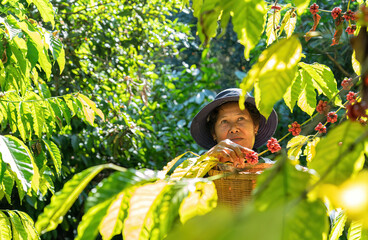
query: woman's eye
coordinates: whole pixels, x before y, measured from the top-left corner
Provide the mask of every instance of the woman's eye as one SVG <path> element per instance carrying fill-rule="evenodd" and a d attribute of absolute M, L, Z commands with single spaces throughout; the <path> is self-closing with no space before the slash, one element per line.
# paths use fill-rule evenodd
<path fill-rule="evenodd" d="M 239 121 L 245 120 L 245 118 L 243 117 L 239 117 L 238 120 Z"/>
<path fill-rule="evenodd" d="M 221 122 L 221 124 L 225 124 L 229 122 L 226 120 L 221 120 L 220 124 Z"/>

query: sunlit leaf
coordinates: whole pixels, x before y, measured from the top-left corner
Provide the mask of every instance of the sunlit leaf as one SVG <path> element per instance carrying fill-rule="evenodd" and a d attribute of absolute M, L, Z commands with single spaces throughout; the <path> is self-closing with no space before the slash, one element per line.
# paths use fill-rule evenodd
<path fill-rule="evenodd" d="M 284 30 L 287 36 L 287 38 L 290 38 L 294 32 L 296 24 L 296 15 L 294 12 L 295 10 L 293 9 L 291 9 L 287 12 L 286 12 L 280 28 L 280 35 L 283 29 Z"/>
<path fill-rule="evenodd" d="M 320 177 L 324 177 L 323 180 L 324 183 L 340 184 L 348 178 L 354 173 L 358 171 L 363 167 L 359 162 L 364 161 L 363 152 L 363 144 L 355 141 L 357 141 L 364 131 L 364 128 L 357 122 L 346 121 L 330 131 L 326 137 L 321 139 L 316 148 L 316 154 L 309 165 L 309 167 L 315 169 L 318 173 Z"/>
<path fill-rule="evenodd" d="M 355 51 L 353 51 L 352 58 L 352 66 L 354 70 L 354 71 L 357 75 L 358 76 L 360 75 L 361 69 L 360 63 L 356 60 L 356 56 Z"/>
<path fill-rule="evenodd" d="M 46 73 L 46 77 L 49 78 L 51 74 L 51 62 L 48 56 L 47 50 L 46 50 L 44 46 L 42 37 L 40 33 L 36 30 L 36 28 L 27 21 L 23 21 L 25 22 L 19 22 L 19 25 L 22 30 L 29 35 L 30 38 L 33 42 L 38 52 L 38 61 L 45 72 Z"/>
<path fill-rule="evenodd" d="M 288 157 L 293 160 L 298 160 L 302 151 L 301 152 L 302 147 L 306 144 L 309 138 L 308 136 L 299 135 L 294 137 L 290 140 L 289 141 L 287 145 L 288 151 Z"/>
<path fill-rule="evenodd" d="M 11 239 L 12 237 L 11 227 L 10 223 L 6 214 L 1 211 L 0 212 L 0 239 Z"/>
<path fill-rule="evenodd" d="M 341 235 L 342 235 L 345 225 L 347 218 L 343 211 L 339 211 L 332 224 L 332 228 L 331 231 L 329 235 L 329 240 L 338 240 Z"/>
<path fill-rule="evenodd" d="M 96 104 L 83 94 L 79 93 L 78 96 L 78 98 L 85 107 L 88 107 L 93 110 L 93 112 L 99 116 L 103 121 L 105 120 L 104 115 L 101 110 L 96 107 Z"/>
<path fill-rule="evenodd" d="M 268 16 L 268 18 L 266 28 L 267 42 L 267 46 L 274 42 L 277 38 L 278 34 L 278 30 L 277 27 L 279 23 L 281 18 L 281 14 L 280 11 L 275 11 L 271 10 L 271 12 Z"/>
<path fill-rule="evenodd" d="M 316 153 L 316 147 L 320 139 L 319 137 L 315 137 L 312 141 L 308 141 L 306 148 L 305 146 L 304 154 L 306 157 L 307 162 L 310 162 L 314 157 Z"/>
<path fill-rule="evenodd" d="M 233 13 L 232 18 L 232 22 L 234 26 L 234 30 L 237 34 L 239 41 L 244 47 L 244 58 L 249 59 L 250 52 L 258 43 L 261 37 L 264 27 L 266 21 L 265 16 L 267 10 L 265 1 L 261 0 L 249 1 L 237 1 L 234 0 L 230 1 L 220 1 L 227 6 L 231 7 L 231 9 L 226 8 L 223 10 L 229 13 L 227 14 Z"/>
<path fill-rule="evenodd" d="M 167 182 L 163 181 L 157 181 L 159 182 L 151 183 L 147 184 L 140 187 L 136 190 L 130 200 L 130 205 L 129 212 L 124 224 L 123 235 L 123 239 L 139 239 L 143 230 L 144 224 L 146 220 L 148 211 L 155 200 L 161 196 L 163 191 L 167 185 Z"/>
<path fill-rule="evenodd" d="M 309 6 L 310 0 L 295 0 L 291 1 L 293 2 L 297 9 L 295 10 L 297 11 L 298 15 L 302 15 L 304 12 Z"/>
<path fill-rule="evenodd" d="M 54 28 L 55 23 L 54 20 L 54 12 L 52 6 L 52 4 L 47 0 L 27 0 L 28 4 L 29 4 L 33 3 L 37 8 L 41 15 L 42 19 L 46 22 L 50 22 Z"/>
<path fill-rule="evenodd" d="M 273 167 L 264 171 L 257 179 L 257 184 L 254 190 L 254 195 L 255 205 L 258 210 L 263 211 L 272 207 L 276 205 L 282 205 L 286 202 L 299 197 L 303 193 L 305 189 L 308 184 L 310 178 L 310 174 L 299 169 L 295 166 L 288 160 L 280 160 Z"/>
<path fill-rule="evenodd" d="M 301 45 L 297 37 L 295 36 L 288 39 L 284 39 L 274 44 L 263 52 L 259 58 L 257 63 L 253 65 L 247 76 L 242 83 L 250 81 L 254 82 L 255 101 L 258 109 L 267 119 L 272 110 L 275 103 L 282 98 L 295 77 L 297 70 L 296 66 L 300 60 L 301 56 Z"/>
<path fill-rule="evenodd" d="M 9 219 L 11 223 L 13 236 L 13 239 L 26 240 L 30 239 L 26 230 L 24 227 L 20 218 L 14 211 L 9 211 L 11 210 L 7 211 L 7 212 L 9 216 Z"/>
<path fill-rule="evenodd" d="M 84 240 L 95 239 L 98 233 L 98 227 L 101 221 L 105 215 L 107 211 L 112 200 L 111 199 L 108 201 L 106 201 L 98 204 L 89 209 L 83 216 L 82 221 L 79 223 L 78 228 L 78 234 L 76 238 L 74 239 L 79 240 Z"/>
<path fill-rule="evenodd" d="M 362 222 L 363 221 L 355 220 L 357 221 L 352 221 L 349 227 L 347 237 L 348 240 L 368 240 L 368 229 L 364 228 Z"/>
<path fill-rule="evenodd" d="M 292 83 L 293 84 L 289 86 L 286 92 L 283 97 L 285 103 L 289 108 L 292 113 L 295 105 L 296 101 L 298 101 L 301 90 L 302 85 L 300 70 L 296 75 Z"/>
<path fill-rule="evenodd" d="M 60 176 L 61 166 L 62 162 L 61 161 L 61 156 L 60 151 L 55 143 L 49 140 L 43 139 L 43 143 L 44 142 L 47 149 L 48 150 L 52 160 L 54 164 L 54 166 L 58 175 Z"/>
<path fill-rule="evenodd" d="M 316 106 L 316 95 L 315 88 L 314 88 L 312 80 L 309 74 L 307 74 L 302 68 L 299 72 L 301 76 L 302 82 L 301 84 L 302 88 L 299 92 L 299 94 L 300 94 L 298 98 L 297 103 L 301 110 L 302 110 L 308 114 L 308 115 L 312 116 L 315 110 Z"/>
<path fill-rule="evenodd" d="M 211 211 L 217 204 L 217 192 L 215 186 L 213 182 L 198 182 L 195 184 L 195 188 L 192 188 L 191 185 L 186 186 L 191 190 L 187 198 L 185 198 L 180 207 L 180 219 L 183 224 L 195 216 L 199 215 L 203 215 Z"/>
<path fill-rule="evenodd" d="M 29 151 L 26 150 L 20 140 L 12 136 L 0 136 L 0 149 L 2 160 L 8 164 L 9 164 L 10 168 L 14 173 L 19 180 L 22 186 L 23 192 L 27 192 L 30 187 L 31 189 L 31 182 L 33 177 L 34 171 L 32 163 L 31 156 L 29 155 Z"/>
<path fill-rule="evenodd" d="M 90 181 L 100 172 L 104 169 L 110 165 L 100 165 L 93 167 L 89 168 L 73 176 L 73 178 L 66 183 L 61 191 L 57 192 L 51 199 L 51 203 L 45 207 L 44 212 L 40 215 L 38 217 L 36 224 L 36 228 L 38 232 L 43 233 L 52 230 L 56 228 L 58 224 L 62 222 L 64 216 Z"/>
<path fill-rule="evenodd" d="M 16 212 L 19 216 L 24 227 L 28 235 L 28 239 L 33 239 L 31 240 L 38 239 L 39 239 L 39 236 L 35 229 L 33 220 L 31 219 L 29 215 L 28 216 L 25 212 L 17 211 Z"/>

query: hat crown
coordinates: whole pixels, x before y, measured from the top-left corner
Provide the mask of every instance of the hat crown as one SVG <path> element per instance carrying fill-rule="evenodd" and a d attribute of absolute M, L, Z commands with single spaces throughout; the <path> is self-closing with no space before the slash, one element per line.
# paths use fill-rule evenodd
<path fill-rule="evenodd" d="M 240 96 L 242 92 L 242 90 L 238 88 L 230 88 L 225 90 L 224 90 L 217 94 L 215 98 L 215 100 L 223 98 L 238 96 Z"/>

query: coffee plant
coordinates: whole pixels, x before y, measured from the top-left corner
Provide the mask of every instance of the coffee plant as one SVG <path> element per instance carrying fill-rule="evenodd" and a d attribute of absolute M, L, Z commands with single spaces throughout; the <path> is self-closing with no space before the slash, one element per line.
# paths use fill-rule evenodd
<path fill-rule="evenodd" d="M 83 201 L 83 216 L 76 231 L 76 239 L 111 239 L 119 236 L 125 239 L 273 239 L 368 239 L 368 174 L 366 170 L 368 87 L 368 13 L 367 2 L 350 0 L 330 9 L 322 9 L 322 4 L 301 0 L 267 2 L 262 0 L 242 1 L 201 0 L 183 1 L 183 6 L 190 8 L 197 19 L 197 32 L 203 46 L 210 46 L 213 38 L 223 35 L 230 22 L 244 48 L 244 59 L 252 59 L 252 50 L 265 39 L 264 48 L 242 80 L 243 100 L 247 92 L 253 91 L 257 107 L 263 115 L 268 116 L 276 104 L 282 100 L 291 112 L 302 111 L 309 117 L 304 122 L 290 121 L 288 132 L 279 139 L 271 138 L 263 152 L 250 152 L 247 160 L 253 163 L 266 153 L 275 162 L 274 166 L 266 170 L 258 178 L 252 201 L 243 206 L 239 212 L 217 208 L 217 196 L 213 177 L 207 178 L 207 172 L 218 163 L 218 159 L 190 152 L 183 153 L 172 160 L 161 170 L 125 168 L 112 163 L 98 164 L 77 173 L 55 194 L 54 183 L 62 173 L 62 155 L 52 137 L 57 133 L 69 132 L 75 116 L 94 128 L 96 117 L 104 121 L 104 115 L 83 92 L 64 93 L 56 85 L 48 84 L 56 73 L 52 66 L 57 66 L 60 74 L 65 66 L 65 48 L 53 28 L 55 23 L 52 5 L 47 1 L 28 1 L 33 3 L 47 27 L 32 19 L 22 1 L 3 1 L 0 10 L 1 61 L 0 65 L 1 93 L 0 103 L 2 132 L 0 144 L 1 155 L 0 176 L 1 196 L 12 204 L 15 189 L 19 199 L 43 199 L 48 192 L 54 193 L 49 203 L 34 222 L 24 211 L 1 209 L 1 239 L 34 239 L 59 227 L 73 205 Z M 336 79 L 332 70 L 322 62 L 308 62 L 308 55 L 304 54 L 304 45 L 317 40 L 322 35 L 319 31 L 321 20 L 334 24 L 334 32 L 328 44 L 330 48 L 338 48 L 344 33 L 348 35 L 352 52 L 350 57 L 352 74 L 344 79 Z M 121 68 L 116 74 L 124 79 L 140 84 L 140 76 L 156 78 L 154 65 L 141 64 L 148 68 L 143 73 L 133 61 L 131 68 Z M 91 36 L 91 39 L 81 39 L 79 55 L 88 48 L 97 56 L 99 52 L 99 36 Z M 295 30 L 302 16 L 312 19 L 314 25 L 304 33 Z M 79 67 L 72 67 L 73 61 L 68 61 L 72 69 L 93 75 L 88 60 Z M 124 107 L 115 113 L 124 115 L 126 123 L 134 125 Z M 67 5 L 75 14 L 86 11 L 87 7 Z M 158 83 L 178 91 L 162 78 Z M 102 5 L 94 9 L 101 15 L 104 9 Z M 94 89 L 86 82 L 80 89 Z M 199 99 L 212 96 L 204 91 Z M 129 91 L 124 101 L 129 102 L 132 95 Z M 102 66 L 103 76 L 110 70 Z M 87 21 L 86 15 L 77 20 Z"/>

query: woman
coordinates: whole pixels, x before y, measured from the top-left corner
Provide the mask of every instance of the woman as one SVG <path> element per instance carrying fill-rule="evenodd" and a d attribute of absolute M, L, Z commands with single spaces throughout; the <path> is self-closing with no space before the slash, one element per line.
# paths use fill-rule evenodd
<path fill-rule="evenodd" d="M 248 95 L 245 101 L 245 109 L 240 111 L 239 104 L 239 100 L 242 90 L 237 88 L 231 88 L 223 91 L 216 95 L 215 99 L 203 108 L 194 118 L 190 128 L 192 136 L 197 143 L 204 148 L 210 150 L 206 153 L 210 156 L 217 157 L 220 162 L 232 161 L 234 166 L 240 168 L 244 167 L 244 158 L 246 153 L 263 145 L 271 138 L 275 131 L 277 126 L 278 120 L 275 110 L 273 110 L 268 119 L 259 113 L 256 107 L 254 98 Z"/>

